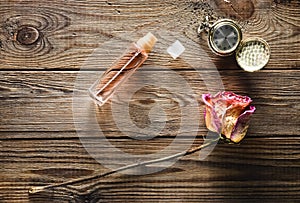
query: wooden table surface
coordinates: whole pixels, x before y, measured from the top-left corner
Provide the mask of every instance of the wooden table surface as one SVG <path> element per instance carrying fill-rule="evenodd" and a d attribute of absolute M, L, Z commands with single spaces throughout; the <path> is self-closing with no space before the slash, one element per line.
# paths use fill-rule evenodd
<path fill-rule="evenodd" d="M 189 0 L 136 0 L 82 1 L 64 0 L 44 1 L 0 0 L 0 111 L 1 115 L 0 132 L 1 157 L 0 178 L 0 202 L 247 202 L 300 202 L 300 90 L 299 86 L 300 70 L 300 0 L 231 0 L 231 5 L 224 0 L 213 1 Z M 89 155 L 81 143 L 76 132 L 72 112 L 72 102 L 75 79 L 86 60 L 101 44 L 114 39 L 114 37 L 125 33 L 158 28 L 180 33 L 202 47 L 216 66 L 223 81 L 225 89 L 251 97 L 257 109 L 252 119 L 250 128 L 246 137 L 240 145 L 229 145 L 220 141 L 208 158 L 201 162 L 196 154 L 183 157 L 172 166 L 158 173 L 136 176 L 117 174 L 104 178 L 53 189 L 32 195 L 28 195 L 28 189 L 33 186 L 40 186 L 82 178 L 109 171 Z M 246 73 L 239 68 L 233 58 L 220 58 L 211 53 L 205 39 L 197 36 L 196 30 L 204 16 L 209 10 L 217 15 L 234 19 L 242 25 L 245 36 L 255 36 L 264 38 L 270 45 L 272 53 L 269 64 L 261 71 L 253 73 Z M 158 136 L 149 141 L 140 141 L 124 136 L 118 131 L 111 114 L 110 102 L 97 115 L 106 136 L 116 147 L 129 153 L 137 154 L 142 153 L 150 154 L 165 148 L 175 137 L 180 120 L 178 111 L 168 111 L 166 129 Z M 145 127 L 148 120 L 146 112 L 152 102 L 142 102 L 137 99 L 132 102 L 129 114 L 137 126 Z M 207 91 L 196 71 L 175 64 L 173 70 L 182 75 L 199 95 Z M 200 145 L 207 131 L 203 122 L 199 124 L 199 132 L 194 144 Z M 150 92 L 155 97 L 153 101 L 168 102 L 158 95 L 155 88 L 150 90 L 146 88 L 138 92 L 142 96 Z M 204 105 L 200 102 L 201 110 Z"/>

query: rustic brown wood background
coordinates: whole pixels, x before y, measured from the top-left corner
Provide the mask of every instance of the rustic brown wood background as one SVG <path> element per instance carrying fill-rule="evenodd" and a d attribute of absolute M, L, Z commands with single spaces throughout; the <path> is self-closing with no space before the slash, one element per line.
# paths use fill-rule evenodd
<path fill-rule="evenodd" d="M 300 0 L 232 0 L 232 6 L 222 0 L 215 1 L 187 0 L 140 0 L 78 1 L 66 0 L 44 1 L 0 0 L 0 111 L 1 115 L 0 132 L 1 157 L 0 178 L 0 202 L 300 202 L 300 84 L 299 80 L 300 74 Z M 252 97 L 257 110 L 252 120 L 248 135 L 240 145 L 230 145 L 220 142 L 209 157 L 204 161 L 199 161 L 197 154 L 185 157 L 170 168 L 156 174 L 140 176 L 113 175 L 109 177 L 71 186 L 67 188 L 58 188 L 33 195 L 28 195 L 28 189 L 32 186 L 39 186 L 76 179 L 108 171 L 90 156 L 85 150 L 79 140 L 74 127 L 72 115 L 72 99 L 74 83 L 78 72 L 84 62 L 94 49 L 103 43 L 122 33 L 158 27 L 180 32 L 202 46 L 217 66 L 226 89 Z M 233 18 L 242 24 L 245 35 L 262 37 L 269 42 L 272 52 L 270 63 L 262 71 L 250 74 L 240 70 L 232 58 L 222 59 L 211 54 L 204 39 L 198 38 L 196 30 L 203 17 L 204 9 L 212 8 L 217 15 Z M 108 129 L 106 134 L 120 149 L 135 153 L 153 153 L 168 145 L 176 135 L 176 122 L 169 126 L 165 133 L 149 142 L 136 141 L 118 134 L 111 122 L 110 109 L 106 106 L 99 116 L 106 121 L 100 124 Z M 191 86 L 200 92 L 206 90 L 198 82 L 197 73 L 190 70 L 174 69 L 191 82 Z M 133 103 L 138 111 L 131 112 L 134 121 L 139 125 L 144 125 L 148 117 L 142 116 L 146 104 Z M 201 144 L 206 130 L 202 123 L 195 144 Z M 20 33 L 23 27 L 37 28 L 38 36 L 25 30 L 25 34 Z"/>

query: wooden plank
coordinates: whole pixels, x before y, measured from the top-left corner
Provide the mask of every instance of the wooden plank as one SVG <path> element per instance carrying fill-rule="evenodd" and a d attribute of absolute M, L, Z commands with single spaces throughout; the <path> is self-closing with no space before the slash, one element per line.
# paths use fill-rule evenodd
<path fill-rule="evenodd" d="M 28 1 L 13 0 L 9 1 L 0 0 L 0 147 L 0 202 L 173 202 L 300 202 L 300 165 L 299 64 L 300 45 L 299 41 L 300 13 L 300 5 L 298 0 L 274 0 L 188 1 L 154 0 L 67 1 L 57 0 L 49 2 L 32 0 Z M 142 30 L 156 30 L 160 28 L 178 32 L 200 45 L 209 56 L 201 61 L 204 68 L 200 70 L 205 76 L 210 88 L 216 84 L 216 76 L 210 60 L 217 66 L 226 89 L 252 97 L 257 110 L 253 117 L 249 131 L 244 141 L 239 145 L 230 145 L 220 142 L 205 161 L 200 161 L 197 153 L 180 159 L 175 165 L 158 173 L 142 176 L 114 175 L 103 179 L 84 182 L 64 188 L 63 187 L 34 195 L 28 195 L 28 187 L 64 182 L 109 171 L 90 156 L 78 138 L 72 113 L 72 100 L 75 81 L 86 60 L 95 49 L 125 33 L 132 32 L 136 35 Z M 165 128 L 153 139 L 146 141 L 134 140 L 119 130 L 112 115 L 112 108 L 109 103 L 96 111 L 96 116 L 104 134 L 113 146 L 130 154 L 150 154 L 160 151 L 170 144 L 176 136 L 180 125 L 180 109 L 178 104 L 188 104 L 192 98 L 180 82 L 171 77 L 168 71 L 159 68 L 163 66 L 169 68 L 188 82 L 198 98 L 208 91 L 198 73 L 185 62 L 193 61 L 195 56 L 189 54 L 185 61 L 180 60 L 171 61 L 154 52 L 141 71 L 156 83 L 163 78 L 166 86 L 175 87 L 182 96 L 175 100 L 172 94 L 164 89 L 152 86 L 143 88 L 134 95 L 130 104 L 129 119 L 140 128 L 148 127 L 149 123 L 149 111 L 157 102 L 166 112 L 166 118 L 160 115 L 154 115 L 158 123 L 166 122 Z M 205 37 L 199 38 L 195 31 L 209 9 L 216 15 L 234 19 L 242 25 L 244 37 L 256 36 L 265 38 L 270 44 L 272 53 L 270 62 L 264 70 L 254 73 L 247 73 L 240 70 L 233 57 L 221 58 L 212 54 L 207 45 Z M 199 101 L 201 122 L 190 122 L 191 129 L 200 125 L 193 147 L 201 144 L 207 132 L 203 120 L 203 103 Z M 22 43 L 22 39 L 16 35 L 23 26 L 36 28 L 40 33 L 35 43 L 28 44 L 35 36 L 22 36 L 30 39 Z M 113 45 L 111 53 L 103 53 L 98 58 L 90 59 L 91 65 L 106 64 L 114 59 L 117 45 Z M 93 77 L 85 77 L 79 89 L 85 95 L 87 87 L 98 77 L 91 70 L 84 73 Z M 136 78 L 129 81 L 118 94 L 127 93 L 126 87 L 134 85 L 143 85 L 146 78 Z M 101 156 L 110 160 L 115 154 L 102 153 Z M 115 98 L 114 102 L 126 106 L 122 99 Z M 137 132 L 133 129 L 126 132 L 129 136 Z M 83 110 L 84 106 L 77 106 L 75 110 Z M 154 63 L 158 68 L 152 69 Z"/>
<path fill-rule="evenodd" d="M 1 119 L 0 130 L 9 132 L 44 131 L 58 132 L 65 131 L 69 132 L 75 130 L 72 109 L 73 86 L 78 72 L 11 72 L 1 72 L 2 78 L 0 81 L 1 95 L 0 101 L 2 114 Z M 242 94 L 248 95 L 254 99 L 253 105 L 257 106 L 257 110 L 253 118 L 249 134 L 255 136 L 285 136 L 298 135 L 299 131 L 299 93 L 299 71 L 263 71 L 256 73 L 248 73 L 232 71 L 221 71 L 220 74 L 223 80 L 226 89 Z M 136 98 L 131 103 L 132 107 L 129 113 L 133 121 L 139 125 L 148 125 L 148 112 L 154 103 L 142 103 L 145 98 L 149 98 L 163 105 L 168 105 L 170 102 L 170 95 L 157 95 L 158 88 L 151 89 L 143 89 L 136 94 Z M 96 113 L 98 119 L 104 131 L 112 136 L 121 136 L 115 124 L 110 104 L 107 104 Z M 183 78 L 188 82 L 195 93 L 201 99 L 201 94 L 208 92 L 198 73 L 194 71 L 185 71 L 180 73 Z M 168 126 L 166 130 L 160 135 L 165 136 L 174 136 L 174 129 L 179 125 L 181 114 L 178 108 L 175 104 L 174 111 L 166 111 L 168 116 L 167 120 Z M 201 122 L 199 132 L 202 136 L 206 131 L 203 121 L 203 105 L 199 100 L 200 110 L 199 110 Z M 166 85 L 171 87 L 175 85 L 181 95 L 185 95 L 179 84 L 166 80 Z M 26 138 L 28 135 L 20 133 L 15 133 L 13 137 L 7 137 L 3 134 L 2 138 Z M 162 72 L 146 71 L 146 73 L 158 78 L 159 74 L 167 75 L 169 72 Z M 127 85 L 143 85 L 143 81 L 128 81 Z M 91 79 L 86 79 L 85 85 L 92 84 Z M 190 94 L 182 98 L 183 103 L 185 98 L 189 98 Z M 77 106 L 78 110 L 84 108 L 81 106 Z M 52 136 L 61 137 L 59 133 Z M 84 74 L 93 74 L 93 72 L 87 72 Z M 87 89 L 82 89 L 84 95 Z M 191 123 L 191 125 L 198 125 L 198 123 Z M 119 92 L 121 93 L 126 90 L 125 88 Z M 128 105 L 124 103 L 121 105 Z"/>
<path fill-rule="evenodd" d="M 270 43 L 272 52 L 272 57 L 267 69 L 298 69 L 300 52 L 299 33 L 300 5 L 294 1 L 284 3 L 275 1 L 267 0 L 246 4 L 237 0 L 234 4 L 235 13 L 228 9 L 233 7 L 221 5 L 219 1 L 209 1 L 209 4 L 201 2 L 189 1 L 167 1 L 155 0 L 150 2 L 145 0 L 141 1 L 129 1 L 125 0 L 80 2 L 76 1 L 53 1 L 50 6 L 48 2 L 34 1 L 12 1 L 8 2 L 1 0 L 0 5 L 0 69 L 9 70 L 47 69 L 68 70 L 78 70 L 93 51 L 105 42 L 110 40 L 115 36 L 128 32 L 140 30 L 156 30 L 160 28 L 181 33 L 201 45 L 203 49 L 207 52 L 218 68 L 237 69 L 236 63 L 227 63 L 228 59 L 222 59 L 212 54 L 208 47 L 205 39 L 199 39 L 196 32 L 198 26 L 203 19 L 207 9 L 214 9 L 216 15 L 235 18 L 243 25 L 245 37 L 253 36 L 262 37 Z M 33 45 L 22 45 L 16 41 L 16 35 L 19 29 L 26 25 L 38 28 L 41 37 Z M 248 7 L 252 8 L 253 12 L 249 11 Z"/>
<path fill-rule="evenodd" d="M 219 143 L 210 156 L 204 161 L 200 161 L 197 154 L 182 158 L 173 166 L 161 172 L 150 175 L 140 176 L 114 175 L 103 179 L 84 182 L 64 188 L 59 188 L 28 197 L 33 201 L 59 201 L 63 202 L 74 201 L 83 202 L 82 198 L 91 201 L 98 198 L 103 202 L 134 201 L 159 201 L 157 200 L 188 202 L 228 200 L 233 202 L 238 201 L 295 201 L 299 200 L 300 187 L 299 182 L 300 156 L 299 152 L 300 142 L 299 137 L 293 138 L 263 138 L 247 139 L 240 145 L 230 145 L 223 143 Z M 1 200 L 5 202 L 28 201 L 27 191 L 30 186 L 43 185 L 51 183 L 58 183 L 88 176 L 107 171 L 85 151 L 79 140 L 45 140 L 33 139 L 31 140 L 7 140 L 1 141 L 0 153 L 2 154 L 1 161 L 1 179 L 0 188 Z M 138 153 L 154 153 L 169 144 L 172 139 L 162 138 L 157 138 L 145 144 L 140 141 L 129 139 L 114 139 L 114 144 L 122 150 Z M 195 140 L 195 145 L 202 144 L 202 137 Z M 40 134 L 38 133 L 26 133 L 30 134 Z"/>

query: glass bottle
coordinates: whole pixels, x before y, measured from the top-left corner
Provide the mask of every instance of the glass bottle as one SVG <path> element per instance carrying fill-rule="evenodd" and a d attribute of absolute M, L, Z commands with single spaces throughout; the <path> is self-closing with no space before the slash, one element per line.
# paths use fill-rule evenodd
<path fill-rule="evenodd" d="M 110 67 L 108 69 L 89 89 L 90 96 L 95 100 L 98 105 L 103 105 L 106 101 L 110 99 L 118 88 L 138 69 L 144 62 L 148 57 L 148 55 L 152 50 L 157 40 L 157 39 L 153 34 L 149 32 L 149 33 L 140 39 L 135 43 L 131 44 L 131 45 L 119 59 Z"/>

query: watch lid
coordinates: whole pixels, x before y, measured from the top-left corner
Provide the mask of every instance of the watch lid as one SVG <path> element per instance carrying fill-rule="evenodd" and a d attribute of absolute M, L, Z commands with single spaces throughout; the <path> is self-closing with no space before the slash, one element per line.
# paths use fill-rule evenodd
<path fill-rule="evenodd" d="M 264 40 L 260 38 L 249 38 L 247 39 L 242 41 L 239 46 L 236 52 L 236 58 L 237 62 L 241 68 L 248 72 L 253 72 L 261 69 L 266 66 L 269 61 L 270 57 L 270 48 L 267 42 Z"/>

